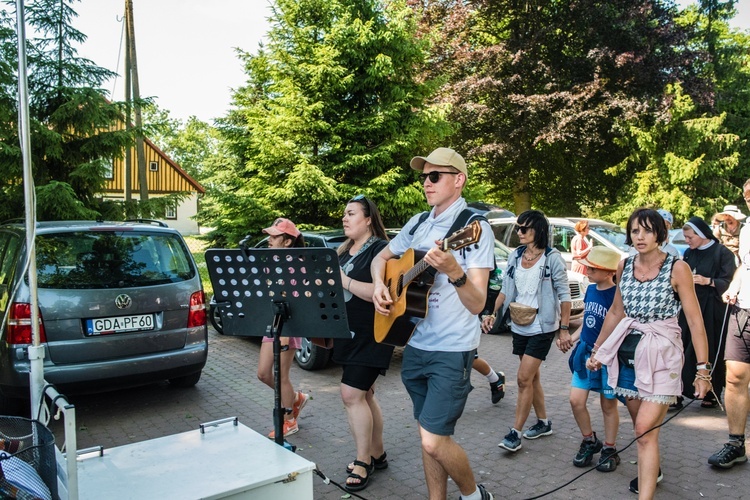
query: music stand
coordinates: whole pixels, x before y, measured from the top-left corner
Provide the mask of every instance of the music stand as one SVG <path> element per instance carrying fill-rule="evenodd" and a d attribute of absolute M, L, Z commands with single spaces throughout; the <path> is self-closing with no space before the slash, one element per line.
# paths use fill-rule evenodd
<path fill-rule="evenodd" d="M 284 410 L 281 405 L 280 370 L 280 339 L 284 325 L 288 324 L 291 334 L 284 332 L 283 336 L 304 336 L 310 338 L 351 338 L 346 313 L 346 306 L 340 276 L 340 269 L 336 252 L 329 248 L 286 248 L 280 249 L 255 248 L 251 249 L 208 249 L 205 255 L 210 278 L 213 286 L 216 306 L 220 308 L 224 332 L 230 335 L 273 337 L 274 413 L 275 443 L 284 446 L 283 421 Z"/>

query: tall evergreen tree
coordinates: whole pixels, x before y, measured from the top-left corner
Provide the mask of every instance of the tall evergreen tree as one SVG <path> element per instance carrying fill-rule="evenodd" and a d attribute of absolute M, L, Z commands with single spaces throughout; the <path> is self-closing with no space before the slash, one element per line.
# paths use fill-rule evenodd
<path fill-rule="evenodd" d="M 76 0 L 36 0 L 27 4 L 26 15 L 28 27 L 28 76 L 30 100 L 31 155 L 37 199 L 37 216 L 40 220 L 55 219 L 90 218 L 97 215 L 100 204 L 95 195 L 103 187 L 105 167 L 116 157 L 120 157 L 131 141 L 126 132 L 116 130 L 115 124 L 123 118 L 122 107 L 107 100 L 101 86 L 113 73 L 78 55 L 74 44 L 82 43 L 87 37 L 73 27 L 72 21 L 77 15 L 72 6 Z M 18 144 L 16 120 L 0 120 L 0 135 L 9 147 L 5 147 L 0 155 L 0 219 L 24 214 L 20 149 L 9 146 Z M 15 29 L 7 29 L 11 15 L 2 19 L 6 29 L 0 28 L 0 47 L 17 44 Z M 0 63 L 0 84 L 12 79 L 12 102 L 17 103 L 17 75 Z M 17 62 L 17 51 L 11 60 Z M 9 7 L 15 3 L 5 0 Z"/>
<path fill-rule="evenodd" d="M 277 0 L 274 5 L 267 45 L 254 54 L 243 54 L 248 81 L 234 96 L 235 109 L 222 125 L 238 159 L 235 179 L 230 179 L 220 204 L 229 212 L 218 223 L 222 231 L 239 233 L 259 228 L 275 215 L 285 215 L 309 226 L 337 224 L 345 200 L 361 192 L 375 200 L 390 223 L 399 223 L 423 204 L 423 196 L 407 164 L 413 155 L 434 146 L 448 132 L 439 111 L 423 105 L 432 88 L 417 72 L 424 59 L 424 44 L 415 40 L 416 18 L 401 0 L 386 2 L 379 0 Z"/>

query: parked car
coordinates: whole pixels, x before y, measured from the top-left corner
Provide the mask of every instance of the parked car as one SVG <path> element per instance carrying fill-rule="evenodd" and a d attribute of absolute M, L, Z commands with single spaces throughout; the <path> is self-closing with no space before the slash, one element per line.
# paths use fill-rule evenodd
<path fill-rule="evenodd" d="M 468 208 L 475 212 L 485 216 L 488 220 L 491 219 L 512 217 L 516 217 L 514 213 L 497 205 L 483 202 L 469 202 L 467 205 Z"/>
<path fill-rule="evenodd" d="M 65 391 L 96 391 L 168 380 L 174 387 L 192 387 L 198 382 L 207 358 L 208 346 L 205 301 L 199 273 L 187 245 L 178 231 L 156 222 L 119 222 L 66 221 L 37 223 L 35 240 L 41 343 L 45 347 L 44 378 Z M 29 361 L 26 348 L 32 343 L 30 290 L 27 277 L 26 234 L 23 220 L 0 224 L 0 311 L 6 319 L 0 332 L 0 412 L 29 397 Z"/>
<path fill-rule="evenodd" d="M 619 252 L 623 259 L 629 255 L 629 247 L 625 243 L 626 235 L 624 229 L 617 225 L 597 219 L 586 219 L 589 223 L 590 230 L 589 237 L 594 245 L 602 245 Z M 566 264 L 570 269 L 572 261 L 571 245 L 573 237 L 577 234 L 574 227 L 576 222 L 583 219 L 579 218 L 571 218 L 549 217 L 551 245 L 561 252 Z M 517 218 L 494 219 L 490 220 L 496 239 L 513 249 L 519 245 L 518 235 L 515 229 Z"/>
<path fill-rule="evenodd" d="M 330 350 L 317 345 L 313 344 L 311 340 L 303 337 L 301 347 L 295 354 L 295 360 L 302 369 L 309 370 L 316 370 L 325 367 L 329 360 L 331 354 Z M 347 239 L 342 230 L 328 230 L 324 231 L 302 231 L 305 241 L 306 247 L 319 247 L 336 248 Z M 212 324 L 219 334 L 224 334 L 222 325 L 220 308 L 215 307 L 215 302 L 212 296 L 209 315 Z M 268 244 L 268 236 L 255 243 L 254 248 L 267 248 Z"/>
<path fill-rule="evenodd" d="M 584 299 L 586 290 L 589 284 L 588 278 L 584 275 L 570 270 L 567 272 L 571 298 L 571 319 L 575 320 L 582 318 L 584 310 Z M 506 271 L 508 259 L 513 250 L 495 238 L 495 245 L 494 249 L 496 265 L 502 272 L 503 278 Z"/>
<path fill-rule="evenodd" d="M 676 229 L 671 229 L 669 232 L 670 235 L 669 240 L 672 245 L 679 251 L 681 258 L 684 258 L 684 252 L 690 247 L 687 243 L 684 238 L 684 234 L 681 228 Z"/>

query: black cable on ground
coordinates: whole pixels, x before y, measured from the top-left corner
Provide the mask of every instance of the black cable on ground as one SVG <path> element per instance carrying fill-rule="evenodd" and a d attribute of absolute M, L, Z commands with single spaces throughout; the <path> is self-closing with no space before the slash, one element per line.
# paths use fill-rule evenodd
<path fill-rule="evenodd" d="M 365 500 L 369 500 L 365 497 L 363 497 L 354 492 L 348 490 L 336 482 L 332 480 L 326 476 L 318 469 L 316 464 L 316 468 L 314 470 L 315 474 L 321 478 L 325 484 L 332 484 L 347 494 L 360 499 Z M 368 481 L 370 480 L 368 475 Z"/>

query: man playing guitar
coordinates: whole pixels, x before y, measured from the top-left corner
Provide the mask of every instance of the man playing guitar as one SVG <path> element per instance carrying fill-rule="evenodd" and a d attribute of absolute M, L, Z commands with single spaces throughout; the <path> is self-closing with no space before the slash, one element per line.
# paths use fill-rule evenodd
<path fill-rule="evenodd" d="M 419 171 L 428 204 L 434 208 L 421 225 L 418 215 L 413 216 L 403 229 L 374 259 L 371 266 L 374 286 L 373 302 L 376 312 L 388 316 L 394 300 L 384 279 L 387 262 L 403 254 L 410 248 L 427 252 L 423 259 L 436 273 L 434 283 L 429 291 L 427 315 L 417 325 L 403 353 L 402 380 L 412 400 L 414 415 L 419 425 L 426 482 L 430 499 L 444 499 L 447 495 L 447 477 L 451 477 L 458 487 L 463 499 L 490 500 L 494 497 L 481 485 L 477 485 L 467 455 L 461 446 L 452 439 L 456 423 L 463 411 L 471 387 L 470 378 L 474 357 L 481 333 L 478 315 L 484 307 L 489 273 L 494 267 L 494 238 L 489 223 L 482 221 L 479 242 L 458 251 L 444 251 L 435 243 L 444 238 L 455 220 L 467 205 L 461 194 L 468 174 L 464 159 L 451 148 L 438 148 L 426 157 L 414 157 L 410 163 L 412 168 Z"/>

